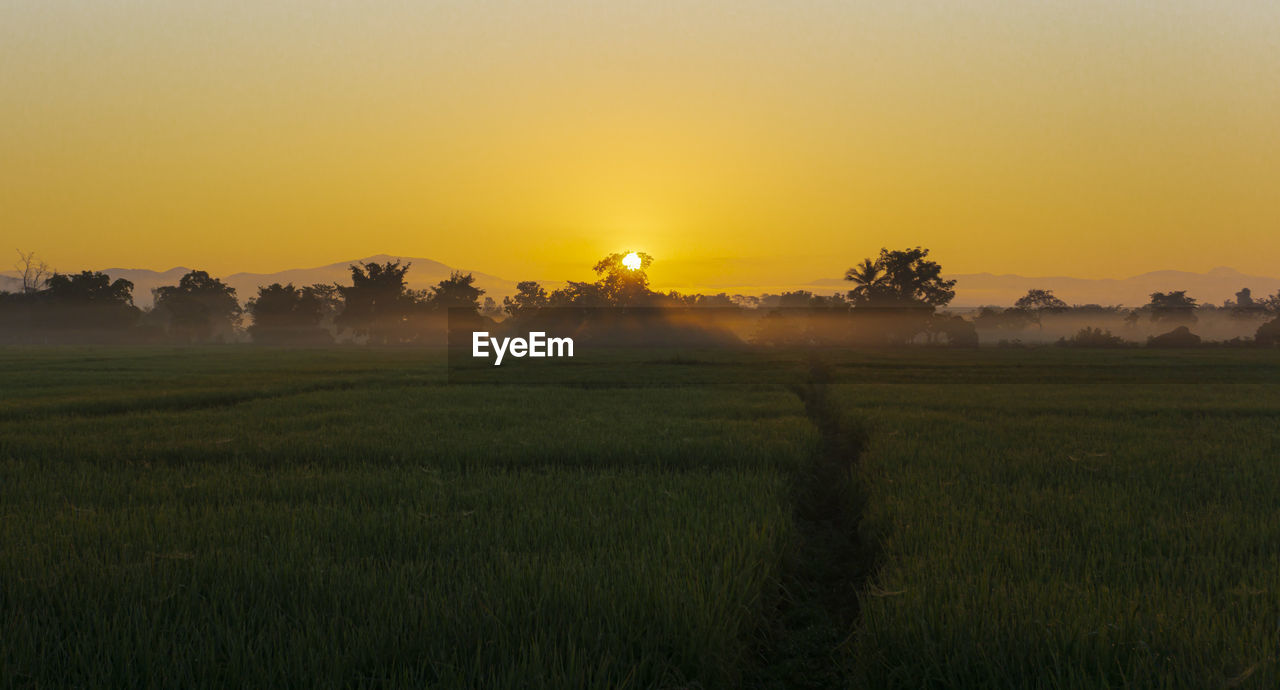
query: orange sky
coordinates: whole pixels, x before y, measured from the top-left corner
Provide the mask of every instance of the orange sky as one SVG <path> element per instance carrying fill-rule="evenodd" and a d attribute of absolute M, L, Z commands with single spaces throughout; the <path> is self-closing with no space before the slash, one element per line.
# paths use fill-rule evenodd
<path fill-rule="evenodd" d="M 653 253 L 655 285 L 778 284 L 831 277 L 883 246 L 927 245 L 948 271 L 1123 276 L 1163 268 L 1202 271 L 1221 264 L 1268 276 L 1280 269 L 1280 3 L 1191 1 L 759 2 L 513 2 L 109 1 L 11 0 L 0 5 L 0 248 L 36 249 L 60 269 L 192 266 L 222 273 L 313 266 L 382 252 L 425 257 L 514 279 L 582 278 L 600 255 L 630 248 Z"/>

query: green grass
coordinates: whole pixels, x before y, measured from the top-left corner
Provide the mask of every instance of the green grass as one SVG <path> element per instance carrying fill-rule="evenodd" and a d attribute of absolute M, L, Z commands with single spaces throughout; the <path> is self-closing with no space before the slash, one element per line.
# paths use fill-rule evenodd
<path fill-rule="evenodd" d="M 446 687 L 589 687 L 670 683 L 732 684 L 760 617 L 790 526 L 778 477 L 732 472 L 673 474 L 627 470 L 452 473 L 370 467 L 336 471 L 290 470 L 258 475 L 235 465 L 206 470 L 140 468 L 122 473 L 76 464 L 51 477 L 24 463 L 3 467 L 5 518 L 0 534 L 6 556 L 0 610 L 6 683 L 30 681 L 49 685 L 191 687 L 424 684 Z"/>
<path fill-rule="evenodd" d="M 1275 386 L 991 386 L 847 386 L 840 389 L 847 413 L 867 420 L 872 440 L 864 459 L 864 481 L 875 488 L 861 528 L 880 542 L 882 568 L 863 597 L 862 626 L 855 649 L 864 687 L 1031 687 L 1054 688 L 1141 687 L 1196 688 L 1277 686 L 1280 624 L 1280 392 Z"/>
<path fill-rule="evenodd" d="M 772 605 L 792 534 L 787 477 L 817 442 L 795 397 L 775 387 L 720 389 L 592 389 L 444 386 L 438 356 L 406 351 L 212 351 L 69 351 L 4 353 L 23 368 L 4 370 L 7 416 L 0 429 L 0 685 L 203 687 L 236 686 L 635 687 L 738 684 Z"/>
<path fill-rule="evenodd" d="M 1280 389 L 1273 385 L 1168 385 L 1161 381 L 1274 381 L 1280 364 L 1275 352 L 1218 349 L 1181 352 L 1038 350 L 824 352 L 832 365 L 831 410 L 869 439 L 856 474 L 861 559 L 845 583 L 822 558 L 821 545 L 841 542 L 795 501 L 813 493 L 815 460 L 841 461 L 791 389 L 775 380 L 808 371 L 804 354 L 650 356 L 643 375 L 620 363 L 590 363 L 593 385 L 449 385 L 443 354 L 411 349 L 0 349 L 0 687 L 650 687 L 823 686 L 851 671 L 853 687 L 1258 687 L 1280 686 Z M 822 598 L 843 588 L 858 588 L 859 618 L 823 615 Z M 739 385 L 631 386 L 638 380 L 678 380 L 688 370 L 709 381 L 758 381 Z M 1088 380 L 1146 383 L 1080 385 Z"/>

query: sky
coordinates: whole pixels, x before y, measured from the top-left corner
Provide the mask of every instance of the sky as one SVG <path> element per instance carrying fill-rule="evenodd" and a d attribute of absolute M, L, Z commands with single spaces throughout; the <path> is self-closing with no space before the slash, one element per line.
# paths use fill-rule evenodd
<path fill-rule="evenodd" d="M 1280 3 L 1260 0 L 824 1 L 556 1 L 0 0 L 0 251 L 34 250 L 59 269 L 196 267 L 220 274 L 314 266 L 381 253 L 423 257 L 512 279 L 582 279 L 605 253 L 640 249 L 658 258 L 650 273 L 656 285 L 772 285 L 833 277 L 883 247 L 927 246 L 946 271 L 1116 277 L 1163 269 L 1202 271 L 1221 265 L 1260 275 L 1280 274 Z"/>

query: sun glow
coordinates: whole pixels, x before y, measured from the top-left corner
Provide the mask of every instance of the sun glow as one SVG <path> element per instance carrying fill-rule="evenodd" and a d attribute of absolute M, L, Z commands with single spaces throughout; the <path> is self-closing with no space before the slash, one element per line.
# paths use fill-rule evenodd
<path fill-rule="evenodd" d="M 640 269 L 642 265 L 641 257 L 635 252 L 629 252 L 622 260 L 623 266 L 632 271 Z"/>

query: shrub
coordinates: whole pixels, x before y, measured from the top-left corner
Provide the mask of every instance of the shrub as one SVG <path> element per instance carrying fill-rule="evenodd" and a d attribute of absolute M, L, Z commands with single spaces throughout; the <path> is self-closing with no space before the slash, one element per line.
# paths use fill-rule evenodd
<path fill-rule="evenodd" d="M 1255 336 L 1255 342 L 1260 346 L 1273 346 L 1280 345 L 1280 317 L 1261 325 L 1258 329 Z"/>
<path fill-rule="evenodd" d="M 1057 344 L 1061 346 L 1074 347 L 1107 348 L 1115 348 L 1126 347 L 1131 344 L 1117 336 L 1113 335 L 1110 331 L 1086 326 L 1075 335 L 1069 338 L 1061 338 Z"/>
<path fill-rule="evenodd" d="M 1176 348 L 1194 347 L 1201 344 L 1201 338 L 1190 331 L 1188 327 L 1184 325 L 1176 328 L 1166 333 L 1156 336 L 1148 337 L 1147 347 Z"/>

